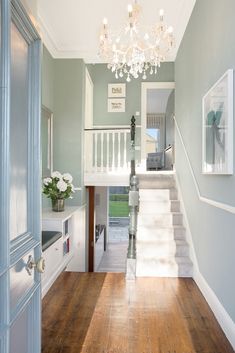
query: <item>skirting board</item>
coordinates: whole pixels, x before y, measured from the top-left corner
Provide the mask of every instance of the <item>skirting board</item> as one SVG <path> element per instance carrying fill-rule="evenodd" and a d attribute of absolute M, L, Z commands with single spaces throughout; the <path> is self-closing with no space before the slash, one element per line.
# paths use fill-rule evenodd
<path fill-rule="evenodd" d="M 217 320 L 225 334 L 227 338 L 230 342 L 234 350 L 235 350 L 235 324 L 223 306 L 220 302 L 218 298 L 208 284 L 202 275 L 199 271 L 195 271 L 194 274 L 194 280 L 205 298 L 207 302 L 214 314 Z"/>

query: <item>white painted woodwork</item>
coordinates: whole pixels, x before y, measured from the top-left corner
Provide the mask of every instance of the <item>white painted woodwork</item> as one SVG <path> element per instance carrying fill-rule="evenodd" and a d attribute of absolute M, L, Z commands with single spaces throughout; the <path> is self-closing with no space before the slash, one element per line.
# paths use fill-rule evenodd
<path fill-rule="evenodd" d="M 42 277 L 42 296 L 44 296 L 59 275 L 67 266 L 75 255 L 75 265 L 77 262 L 77 257 L 84 256 L 85 246 L 85 240 L 81 238 L 81 237 L 85 236 L 85 227 L 84 210 L 83 213 L 83 217 L 80 218 L 78 215 L 81 209 L 77 207 L 71 207 L 67 206 L 63 212 L 54 212 L 47 209 L 43 209 L 42 216 L 42 230 L 53 231 L 57 231 L 62 233 L 62 237 L 43 252 L 43 256 L 46 261 L 46 269 Z M 69 252 L 64 255 L 63 248 L 64 244 L 68 238 L 70 242 Z M 65 222 L 68 221 L 68 234 L 65 230 Z M 82 219 L 80 230 L 77 218 Z M 82 232 L 78 239 L 77 237 L 81 229 Z M 81 241 L 83 242 L 83 246 L 79 246 Z M 77 271 L 82 270 L 78 266 Z M 83 270 L 85 266 L 83 262 Z M 74 271 L 74 264 L 73 269 Z"/>
<path fill-rule="evenodd" d="M 74 255 L 69 263 L 68 262 L 67 269 L 68 271 L 83 272 L 87 271 L 87 263 L 86 254 L 87 250 L 86 233 L 86 205 L 79 207 L 73 214 L 73 251 Z"/>
<path fill-rule="evenodd" d="M 141 164 L 144 169 L 146 169 L 146 131 L 147 111 L 147 98 L 148 90 L 157 90 L 155 89 L 165 90 L 174 89 L 175 87 L 175 83 L 173 82 L 142 82 L 141 87 L 141 127 L 142 125 L 141 132 Z"/>
<path fill-rule="evenodd" d="M 126 171 L 130 162 L 127 157 L 127 149 L 129 148 L 130 140 L 130 134 L 129 130 L 125 129 L 117 129 L 91 130 L 85 130 L 85 147 L 84 151 L 85 173 L 105 173 L 117 171 Z"/>

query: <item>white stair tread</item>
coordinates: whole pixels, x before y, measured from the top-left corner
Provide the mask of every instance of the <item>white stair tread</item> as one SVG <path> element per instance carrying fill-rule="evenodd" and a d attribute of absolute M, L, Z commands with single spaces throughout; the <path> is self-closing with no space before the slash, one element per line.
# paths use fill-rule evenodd
<path fill-rule="evenodd" d="M 174 174 L 166 176 L 158 174 L 159 175 L 139 175 L 140 185 L 139 193 L 140 197 L 140 208 L 138 216 L 137 239 L 136 247 L 137 251 L 136 272 L 137 276 L 183 277 L 192 277 L 193 271 L 193 265 L 189 257 L 189 246 L 186 240 L 186 231 L 183 225 L 183 215 L 180 211 L 180 202 L 178 199 L 178 193 L 175 184 Z"/>

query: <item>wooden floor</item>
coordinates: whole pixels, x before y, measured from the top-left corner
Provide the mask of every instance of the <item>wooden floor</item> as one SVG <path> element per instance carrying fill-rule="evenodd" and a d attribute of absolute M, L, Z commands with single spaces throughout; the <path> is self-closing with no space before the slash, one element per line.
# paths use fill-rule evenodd
<path fill-rule="evenodd" d="M 81 274 L 64 272 L 58 279 L 43 300 L 42 353 L 195 353 L 230 353 L 234 352 L 224 335 L 203 297 L 192 279 L 148 278 L 139 278 L 132 282 L 126 282 L 123 274 L 85 273 Z"/>

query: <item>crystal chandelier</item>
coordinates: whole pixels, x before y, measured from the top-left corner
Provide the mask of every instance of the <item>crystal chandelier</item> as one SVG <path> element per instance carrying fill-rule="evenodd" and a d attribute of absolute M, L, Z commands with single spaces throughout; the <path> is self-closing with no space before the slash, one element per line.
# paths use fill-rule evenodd
<path fill-rule="evenodd" d="M 174 46 L 173 28 L 170 26 L 168 27 L 164 22 L 164 10 L 160 9 L 158 23 L 148 30 L 140 27 L 139 23 L 141 12 L 141 6 L 135 1 L 132 5 L 128 5 L 128 19 L 123 29 L 116 35 L 110 32 L 108 28 L 108 22 L 106 18 L 104 18 L 100 34 L 99 53 L 100 58 L 108 63 L 108 68 L 115 73 L 116 78 L 121 78 L 125 76 L 127 82 L 130 82 L 132 77 L 136 78 L 142 75 L 142 79 L 147 79 L 147 72 L 151 75 L 157 72 L 158 67 L 160 67 L 161 62 L 165 61 L 168 54 Z"/>

